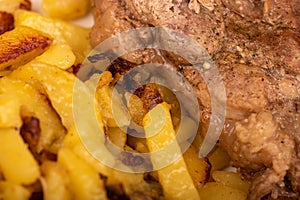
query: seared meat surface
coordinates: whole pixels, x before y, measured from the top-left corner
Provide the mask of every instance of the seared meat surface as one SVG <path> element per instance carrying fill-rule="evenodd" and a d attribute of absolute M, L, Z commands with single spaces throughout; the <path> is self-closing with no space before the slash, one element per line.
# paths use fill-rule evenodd
<path fill-rule="evenodd" d="M 114 34 L 135 28 L 153 26 L 169 28 L 188 35 L 204 47 L 214 60 L 224 81 L 227 97 L 227 108 L 226 122 L 219 142 L 228 152 L 232 159 L 233 166 L 237 167 L 241 174 L 252 181 L 248 199 L 296 199 L 300 194 L 300 54 L 300 0 L 210 0 L 153 0 L 149 1 L 141 0 L 93 0 L 95 24 L 91 33 L 92 45 L 95 46 Z M 192 68 L 183 66 L 190 65 L 184 59 L 169 52 L 158 52 L 151 49 L 133 52 L 123 57 L 125 59 L 136 64 L 148 63 L 154 61 L 164 63 L 173 63 L 192 85 L 201 105 L 201 126 L 204 132 L 208 125 L 210 113 L 210 97 L 205 84 L 200 74 Z"/>

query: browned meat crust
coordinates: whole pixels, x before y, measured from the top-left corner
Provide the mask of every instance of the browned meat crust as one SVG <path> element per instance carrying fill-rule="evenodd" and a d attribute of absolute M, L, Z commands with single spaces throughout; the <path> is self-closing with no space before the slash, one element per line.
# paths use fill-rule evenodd
<path fill-rule="evenodd" d="M 7 31 L 12 30 L 14 27 L 14 18 L 12 14 L 5 12 L 0 11 L 0 35 Z"/>

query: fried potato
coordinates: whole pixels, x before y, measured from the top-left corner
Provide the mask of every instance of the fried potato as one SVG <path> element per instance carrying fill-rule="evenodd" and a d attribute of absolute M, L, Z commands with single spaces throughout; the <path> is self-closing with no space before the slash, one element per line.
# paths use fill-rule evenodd
<path fill-rule="evenodd" d="M 212 171 L 216 170 L 220 170 L 225 168 L 229 166 L 230 166 L 230 158 L 228 154 L 225 150 L 218 146 L 216 146 L 212 152 L 208 155 L 209 162 L 211 163 L 212 167 Z"/>
<path fill-rule="evenodd" d="M 15 68 L 28 62 L 45 51 L 49 46 L 51 44 L 51 40 L 49 36 L 39 31 L 30 28 L 28 27 L 20 26 L 1 35 L 0 36 L 0 70 L 4 70 L 7 69 L 11 70 Z"/>
<path fill-rule="evenodd" d="M 43 195 L 45 200 L 71 200 L 72 198 L 72 192 L 70 188 L 70 178 L 69 178 L 67 170 L 63 167 L 57 162 L 45 161 L 42 165 L 41 167 L 42 175 L 41 181 L 43 189 Z"/>
<path fill-rule="evenodd" d="M 86 163 L 100 174 L 106 178 L 106 183 L 108 186 L 117 185 L 122 185 L 125 191 L 129 196 L 133 196 L 135 194 L 141 194 L 149 196 L 147 197 L 152 197 L 156 199 L 160 199 L 162 195 L 162 190 L 158 182 L 153 182 L 149 183 L 144 180 L 144 175 L 140 173 L 129 173 L 121 172 L 105 165 L 101 162 L 100 162 L 90 154 L 81 141 L 75 127 L 72 127 L 65 138 L 64 143 L 64 147 L 71 149 L 76 155 Z M 113 165 L 115 161 L 115 159 L 108 151 L 105 155 L 107 160 Z"/>
<path fill-rule="evenodd" d="M 39 61 L 50 65 L 54 65 L 63 70 L 65 70 L 71 67 L 75 62 L 76 58 L 70 47 L 66 44 L 56 44 L 52 46 L 46 51 L 41 55 L 35 58 L 36 61 Z"/>
<path fill-rule="evenodd" d="M 1 169 L 6 181 L 17 184 L 31 184 L 35 182 L 39 178 L 40 174 L 39 168 L 38 164 L 30 152 L 19 133 L 17 129 L 11 128 L 6 129 L 0 128 L 0 139 L 1 143 L 0 148 L 0 165 Z"/>
<path fill-rule="evenodd" d="M 41 5 L 44 12 L 46 12 L 50 17 L 62 19 L 66 20 L 70 20 L 75 19 L 81 17 L 85 15 L 89 12 L 90 8 L 90 0 L 75 0 L 77 1 L 71 0 L 63 0 L 65 1 L 57 0 L 43 0 Z"/>
<path fill-rule="evenodd" d="M 202 158 L 199 158 L 197 151 L 194 146 L 190 146 L 187 150 L 183 155 L 188 171 L 190 175 L 193 180 L 194 184 L 199 191 L 203 186 L 206 182 L 207 183 L 210 177 L 210 174 L 211 166 L 207 161 Z"/>
<path fill-rule="evenodd" d="M 125 132 L 121 129 L 118 127 L 109 127 L 106 132 L 107 135 L 110 141 L 115 145 L 122 149 L 123 149 L 126 144 L 127 137 L 126 132 Z"/>
<path fill-rule="evenodd" d="M 16 99 L 16 95 L 14 94 L 1 94 L 1 91 L 0 93 L 0 128 L 10 128 L 21 127 L 22 123 L 21 117 L 20 114 L 20 101 L 18 97 Z"/>
<path fill-rule="evenodd" d="M 184 160 L 181 155 L 178 160 L 171 164 L 159 170 L 158 169 L 158 174 L 159 180 L 162 185 L 166 199 L 199 199 L 198 192 L 190 175 L 188 169 Z M 175 139 L 175 132 L 172 123 L 168 104 L 162 103 L 157 105 L 144 116 L 143 122 L 147 139 L 147 141 L 150 152 L 154 152 L 162 149 L 171 144 Z M 160 156 L 155 156 L 151 155 L 151 158 L 154 168 L 158 166 L 157 165 L 161 160 Z M 181 150 L 178 144 L 172 149 L 172 153 L 181 154 Z"/>
<path fill-rule="evenodd" d="M 60 121 L 60 118 L 54 110 L 45 96 L 38 91 L 30 85 L 20 80 L 16 80 L 5 77 L 0 79 L 0 95 L 1 99 L 0 110 L 0 128 L 14 128 L 19 130 L 23 124 L 22 119 L 24 117 L 34 117 L 38 119 L 40 124 L 41 132 L 37 146 L 37 153 L 44 149 L 54 153 L 57 152 L 58 149 L 66 132 Z"/>
<path fill-rule="evenodd" d="M 101 112 L 102 118 L 107 126 L 114 127 L 124 127 L 128 126 L 130 122 L 130 118 L 125 109 L 125 107 L 122 101 L 120 96 L 116 93 L 113 96 L 113 91 L 109 84 L 113 81 L 112 74 L 108 71 L 106 71 L 101 74 L 96 93 L 96 97 L 99 103 L 100 108 Z"/>
<path fill-rule="evenodd" d="M 3 200 L 27 200 L 30 198 L 31 192 L 26 188 L 20 185 L 8 182 L 9 181 L 0 181 L 0 199 Z"/>
<path fill-rule="evenodd" d="M 0 0 L 0 11 L 9 12 L 7 13 L 12 13 L 19 9 L 31 10 L 31 2 L 28 0 Z"/>
<path fill-rule="evenodd" d="M 106 166 L 95 158 L 92 155 L 87 149 L 82 142 L 78 133 L 75 126 L 72 126 L 74 127 L 70 128 L 64 140 L 63 146 L 70 149 L 79 157 L 87 163 L 93 168 L 100 173 L 108 177 L 111 172 L 111 169 Z M 114 163 L 115 158 L 108 153 L 109 154 L 105 155 L 107 159 L 110 159 L 111 163 Z"/>
<path fill-rule="evenodd" d="M 103 200 L 107 199 L 103 181 L 99 178 L 98 172 L 91 167 L 83 160 L 82 160 L 68 148 L 61 148 L 58 154 L 58 161 L 62 166 L 66 168 L 70 177 L 71 183 L 71 188 L 74 194 L 74 198 L 79 200 L 86 199 Z"/>
<path fill-rule="evenodd" d="M 92 49 L 89 42 L 89 35 L 90 29 L 81 27 L 75 25 L 62 20 L 50 18 L 33 12 L 23 10 L 19 10 L 14 13 L 15 23 L 15 27 L 23 26 L 27 26 L 45 33 L 49 35 L 54 38 L 54 44 L 61 43 L 67 43 L 72 49 L 77 58 L 76 63 L 81 63 L 85 59 L 85 55 Z"/>
<path fill-rule="evenodd" d="M 210 182 L 206 184 L 205 184 L 202 189 L 201 188 L 200 195 L 201 199 L 206 200 L 245 200 L 247 199 L 247 195 L 245 192 L 226 186 L 221 183 L 217 182 Z"/>
<path fill-rule="evenodd" d="M 142 99 L 138 97 L 138 96 L 134 94 L 126 93 L 125 95 L 127 103 L 127 105 L 130 116 L 135 123 L 139 125 L 142 125 L 143 118 L 147 112 L 147 111 L 143 106 L 144 103 L 143 103 Z"/>
<path fill-rule="evenodd" d="M 72 104 L 73 90 L 75 80 L 75 76 L 54 66 L 39 62 L 31 62 L 13 71 L 8 77 L 15 79 L 22 80 L 33 85 L 37 88 L 41 88 L 45 90 L 46 94 L 50 100 L 52 105 L 61 118 L 63 124 L 68 130 L 74 123 L 72 108 Z"/>
<path fill-rule="evenodd" d="M 217 182 L 224 184 L 226 186 L 228 186 L 242 191 L 246 193 L 248 193 L 249 187 L 250 187 L 250 183 L 248 181 L 242 180 L 240 176 L 236 173 L 227 171 L 214 171 L 212 174 L 213 179 Z"/>

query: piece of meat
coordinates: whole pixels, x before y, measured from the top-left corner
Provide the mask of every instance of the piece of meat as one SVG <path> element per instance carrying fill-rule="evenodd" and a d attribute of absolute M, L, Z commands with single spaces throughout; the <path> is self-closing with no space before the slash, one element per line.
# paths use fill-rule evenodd
<path fill-rule="evenodd" d="M 154 0 L 150 1 L 136 0 L 94 0 L 94 7 L 95 25 L 91 33 L 92 45 L 95 46 L 114 34 L 140 27 L 165 27 L 190 36 L 206 49 L 217 65 L 225 86 L 227 98 L 226 113 L 226 122 L 219 142 L 228 151 L 232 158 L 233 165 L 237 167 L 243 176 L 252 181 L 248 199 L 292 199 L 300 195 L 300 121 L 299 117 L 300 89 L 300 0 L 294 0 L 201 0 Z M 198 71 L 179 55 L 169 52 L 147 49 L 130 53 L 122 57 L 136 65 L 155 62 L 172 65 L 190 82 L 199 101 L 201 130 L 205 133 L 208 127 L 211 114 L 210 96 L 206 84 Z"/>
<path fill-rule="evenodd" d="M 209 53 L 215 53 L 220 47 L 224 37 L 223 29 L 225 28 L 221 18 L 217 21 L 213 20 L 217 15 L 216 13 L 212 13 L 207 10 L 203 9 L 204 14 L 200 15 L 196 15 L 193 11 L 188 8 L 188 3 L 184 2 L 167 0 L 163 3 L 159 0 L 147 1 L 147 2 L 140 0 L 119 0 L 117 1 L 104 0 L 100 1 L 94 1 L 94 13 L 96 23 L 91 32 L 92 46 L 95 46 L 114 34 L 135 28 L 152 26 L 165 27 L 187 34 L 197 41 L 207 49 Z M 133 60 L 129 55 L 129 60 L 140 64 L 140 62 Z M 188 19 L 191 24 L 187 25 L 186 23 Z M 196 30 L 195 27 L 199 27 Z"/>
<path fill-rule="evenodd" d="M 213 13 L 206 9 L 202 8 L 201 11 L 202 14 L 196 14 L 193 10 L 189 9 L 188 3 L 185 1 L 177 1 L 167 0 L 162 3 L 161 0 L 154 0 L 146 2 L 142 0 L 125 0 L 126 4 L 129 10 L 133 13 L 134 17 L 143 23 L 158 27 L 165 27 L 188 35 L 194 39 L 200 44 L 207 48 L 208 53 L 213 54 L 218 51 L 223 41 L 224 35 L 224 26 L 223 21 L 221 17 L 218 13 Z"/>
<path fill-rule="evenodd" d="M 279 68 L 282 68 L 293 73 L 300 73 L 299 66 L 300 68 L 300 38 L 299 31 L 288 29 L 276 29 L 267 25 L 256 26 L 255 24 L 245 23 L 237 16 L 233 18 L 229 17 L 226 20 L 227 29 L 226 29 L 228 37 L 227 36 L 226 45 L 215 57 L 217 61 L 222 60 L 219 54 L 224 55 L 224 52 L 230 52 L 235 53 L 234 62 L 256 66 L 273 71 Z M 225 53 L 226 56 L 229 53 Z"/>
<path fill-rule="evenodd" d="M 232 11 L 249 20 L 253 20 L 261 19 L 263 16 L 263 12 L 264 2 L 259 0 L 222 0 L 222 1 L 226 7 L 227 7 Z"/>
<path fill-rule="evenodd" d="M 272 192 L 272 190 L 276 184 L 281 182 L 286 174 L 291 165 L 291 161 L 294 151 L 294 143 L 293 139 L 281 130 L 270 112 L 260 112 L 257 114 L 252 114 L 247 118 L 239 122 L 234 123 L 231 129 L 228 129 L 228 133 L 221 138 L 221 142 L 231 157 L 233 165 L 252 171 L 257 172 L 265 169 L 262 173 L 253 180 L 250 190 L 249 199 L 259 199 Z"/>
<path fill-rule="evenodd" d="M 295 29 L 299 29 L 298 20 L 300 14 L 296 12 L 292 9 L 296 6 L 299 6 L 299 1 L 297 0 L 289 1 L 291 0 L 279 0 L 281 1 L 273 0 L 264 0 L 266 1 L 260 0 L 222 0 L 225 6 L 231 10 L 244 18 L 248 21 L 256 22 L 258 21 L 265 22 L 278 27 L 287 27 Z"/>

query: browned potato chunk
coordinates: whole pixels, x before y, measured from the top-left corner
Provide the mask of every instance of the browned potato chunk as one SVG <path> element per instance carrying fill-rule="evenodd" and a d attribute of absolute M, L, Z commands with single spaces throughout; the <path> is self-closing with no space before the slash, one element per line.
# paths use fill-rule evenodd
<path fill-rule="evenodd" d="M 158 174 L 159 180 L 163 188 L 166 198 L 171 200 L 174 199 L 193 199 L 198 200 L 199 196 L 197 188 L 195 187 L 193 179 L 188 171 L 187 164 L 182 155 L 173 163 L 164 163 L 166 166 L 158 170 Z M 143 119 L 143 124 L 145 128 L 146 138 L 147 136 L 147 142 L 150 152 L 154 152 L 159 150 L 165 148 L 174 141 L 176 135 L 172 124 L 171 117 L 169 110 L 170 106 L 164 102 L 157 105 L 151 110 L 147 113 Z M 156 166 L 162 162 L 161 156 L 157 156 L 157 154 L 151 154 L 151 160 L 155 168 Z M 177 153 L 181 151 L 179 144 L 172 146 L 172 151 Z"/>
<path fill-rule="evenodd" d="M 14 27 L 14 19 L 12 14 L 6 12 L 0 11 L 0 35 L 6 32 L 7 31 L 9 31 L 13 29 Z"/>
<path fill-rule="evenodd" d="M 44 52 L 51 43 L 51 39 L 47 35 L 35 30 L 28 27 L 19 27 L 7 32 L 6 32 L 0 36 L 0 70 L 7 69 L 13 69 L 28 62 L 37 56 Z"/>
<path fill-rule="evenodd" d="M 212 167 L 212 171 L 217 170 L 223 169 L 229 166 L 230 166 L 230 158 L 226 151 L 220 147 L 216 147 L 213 151 L 213 152 L 210 153 L 208 157 L 210 164 L 211 162 Z"/>
<path fill-rule="evenodd" d="M 103 181 L 99 176 L 97 171 L 93 168 L 87 163 L 79 157 L 71 150 L 68 148 L 60 148 L 58 155 L 58 163 L 62 165 L 67 171 L 70 177 L 71 185 L 71 189 L 74 194 L 74 199 L 82 200 L 85 199 L 103 200 L 107 199 Z"/>
<path fill-rule="evenodd" d="M 37 62 L 31 62 L 25 65 L 24 65 L 13 71 L 10 75 L 11 78 L 21 80 L 32 83 L 37 89 L 42 88 L 47 95 L 50 100 L 53 107 L 60 116 L 63 124 L 67 129 L 71 127 L 74 122 L 72 109 L 73 103 L 72 105 L 73 89 L 75 80 L 75 76 L 54 66 L 43 63 Z"/>

